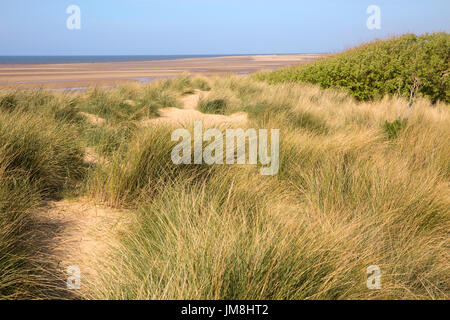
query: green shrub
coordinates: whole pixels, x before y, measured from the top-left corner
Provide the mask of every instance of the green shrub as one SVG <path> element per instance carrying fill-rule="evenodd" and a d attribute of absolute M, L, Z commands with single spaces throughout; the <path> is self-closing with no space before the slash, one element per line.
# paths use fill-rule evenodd
<path fill-rule="evenodd" d="M 449 81 L 450 59 L 450 34 L 442 33 L 427 34 L 420 36 L 409 34 L 387 40 L 377 40 L 336 55 L 318 60 L 310 64 L 285 68 L 277 71 L 266 73 L 261 73 L 255 76 L 261 80 L 265 80 L 270 83 L 291 82 L 307 82 L 318 84 L 323 88 L 337 87 L 345 89 L 358 100 L 365 100 L 378 99 L 387 94 L 401 94 L 409 97 L 411 90 L 415 83 L 419 83 L 419 93 L 430 98 L 434 103 L 438 100 L 450 103 L 450 85 Z"/>

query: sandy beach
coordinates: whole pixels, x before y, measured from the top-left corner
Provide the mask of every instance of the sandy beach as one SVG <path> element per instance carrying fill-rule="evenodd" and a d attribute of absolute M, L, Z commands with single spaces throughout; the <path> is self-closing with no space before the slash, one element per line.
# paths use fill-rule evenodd
<path fill-rule="evenodd" d="M 172 60 L 138 61 L 122 62 L 84 63 L 58 64 L 0 65 L 0 88 L 14 88 L 18 89 L 35 88 L 66 89 L 71 90 L 82 89 L 92 86 L 111 86 L 128 81 L 149 82 L 154 80 L 173 77 L 184 73 L 205 75 L 209 76 L 231 74 L 249 74 L 261 70 L 273 70 L 286 66 L 308 62 L 322 56 L 318 54 L 300 54 L 296 55 L 269 55 L 247 56 L 233 56 L 198 58 L 191 58 Z"/>

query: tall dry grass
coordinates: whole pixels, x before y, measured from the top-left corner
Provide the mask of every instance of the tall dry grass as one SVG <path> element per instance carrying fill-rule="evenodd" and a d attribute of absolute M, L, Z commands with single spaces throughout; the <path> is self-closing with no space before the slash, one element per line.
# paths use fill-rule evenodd
<path fill-rule="evenodd" d="M 147 85 L 127 85 L 109 90 L 98 89 L 74 95 L 62 95 L 45 92 L 25 93 L 17 92 L 2 96 L 0 105 L 6 112 L 0 115 L 2 150 L 9 150 L 0 166 L 0 179 L 11 183 L 1 183 L 0 198 L 2 218 L 15 210 L 25 217 L 28 208 L 10 209 L 16 199 L 33 199 L 22 192 L 32 192 L 39 203 L 42 190 L 58 192 L 68 185 L 94 200 L 118 207 L 126 207 L 131 219 L 128 232 L 110 235 L 109 247 L 96 271 L 99 277 L 87 285 L 85 298 L 128 299 L 447 299 L 450 291 L 449 263 L 450 152 L 448 147 L 450 118 L 448 105 L 419 98 L 411 109 L 407 107 L 408 101 L 391 97 L 375 102 L 358 102 L 342 91 L 321 89 L 313 85 L 291 84 L 268 85 L 248 77 L 196 78 L 182 77 Z M 280 173 L 275 176 L 261 176 L 256 166 L 198 165 L 174 166 L 170 156 L 175 142 L 169 141 L 173 126 L 143 127 L 141 120 L 157 116 L 158 108 L 179 105 L 178 100 L 195 89 L 210 90 L 210 94 L 201 99 L 198 107 L 205 112 L 228 114 L 243 111 L 249 114 L 248 128 L 280 128 Z M 382 273 L 382 290 L 368 290 L 366 268 L 378 264 Z M 80 161 L 82 147 L 93 147 L 105 160 L 83 169 Z M 18 238 L 5 231 L 0 231 L 0 240 L 7 252 L 18 252 L 12 244 Z M 101 126 L 90 123 L 80 115 L 80 111 L 102 117 L 105 121 Z M 20 171 L 30 189 L 13 187 L 16 174 Z M 26 280 L 17 277 L 9 287 L 6 297 L 14 297 L 13 290 Z M 15 224 L 2 220 L 0 230 Z M 10 270 L 21 270 L 14 264 L 8 264 Z"/>
<path fill-rule="evenodd" d="M 207 175 L 194 175 L 191 168 L 175 168 L 170 161 L 170 148 L 161 137 L 169 135 L 152 131 L 144 132 L 129 144 L 128 154 L 116 166 L 120 173 L 108 169 L 108 181 L 115 190 L 138 190 L 136 221 L 130 228 L 130 232 L 113 245 L 114 259 L 108 260 L 100 267 L 102 278 L 92 289 L 90 298 L 125 299 L 447 299 L 450 287 L 449 268 L 449 173 L 450 153 L 448 147 L 450 118 L 447 104 L 432 105 L 426 99 L 419 99 L 413 108 L 406 108 L 407 101 L 388 97 L 378 102 L 357 102 L 342 92 L 307 85 L 289 84 L 272 86 L 245 78 L 232 77 L 210 80 L 211 94 L 200 102 L 200 107 L 215 106 L 220 99 L 220 108 L 212 108 L 211 112 L 227 114 L 245 110 L 250 116 L 249 128 L 281 128 L 280 173 L 275 177 L 262 177 L 257 168 L 245 166 L 213 166 Z M 377 264 L 382 270 L 382 290 L 371 291 L 366 288 L 366 268 Z M 406 120 L 394 137 L 387 132 L 384 124 L 401 118 Z M 146 188 L 149 180 L 157 181 L 148 189 L 123 186 L 118 179 L 135 183 L 144 176 Z M 113 191 L 115 204 L 127 203 L 129 195 Z M 177 173 L 160 183 L 158 179 L 174 169 Z M 108 184 L 98 183 L 99 187 L 111 190 Z M 170 131 L 171 127 L 158 129 Z"/>
<path fill-rule="evenodd" d="M 37 298 L 47 298 L 46 290 L 50 284 L 40 263 L 35 260 L 42 248 L 36 247 L 36 224 L 32 216 L 34 212 L 44 199 L 61 197 L 65 190 L 72 189 L 74 184 L 83 176 L 82 157 L 83 153 L 73 135 L 75 131 L 71 126 L 50 118 L 34 113 L 19 105 L 15 106 L 10 105 L 8 110 L 2 110 L 0 117 L 0 299 Z"/>

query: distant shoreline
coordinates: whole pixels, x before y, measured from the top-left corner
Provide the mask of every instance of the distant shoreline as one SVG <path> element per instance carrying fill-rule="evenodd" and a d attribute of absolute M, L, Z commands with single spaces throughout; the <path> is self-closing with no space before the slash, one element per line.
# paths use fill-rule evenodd
<path fill-rule="evenodd" d="M 0 66 L 7 65 L 18 65 L 41 64 L 58 64 L 77 63 L 126 62 L 141 62 L 150 61 L 173 60 L 196 58 L 206 58 L 229 57 L 261 56 L 271 56 L 275 55 L 279 56 L 288 55 L 305 55 L 295 53 L 293 54 L 254 54 L 250 55 L 246 54 L 230 54 L 208 55 L 69 55 L 61 56 L 57 55 L 53 56 L 12 56 L 8 55 L 0 56 Z"/>
<path fill-rule="evenodd" d="M 309 62 L 323 56 L 319 54 L 285 54 L 281 55 L 258 55 L 201 57 L 179 56 L 175 57 L 161 56 L 157 57 L 153 60 L 138 60 L 109 62 L 105 61 L 95 62 L 73 63 L 4 64 L 0 66 L 0 88 L 25 89 L 32 88 L 65 89 L 70 90 L 74 88 L 99 86 L 104 87 L 114 86 L 126 82 L 139 82 L 144 83 L 178 76 L 184 73 L 193 75 L 218 76 L 234 74 L 235 75 L 244 75 L 263 70 L 273 70 L 287 66 Z M 148 59 L 148 55 L 141 58 Z"/>

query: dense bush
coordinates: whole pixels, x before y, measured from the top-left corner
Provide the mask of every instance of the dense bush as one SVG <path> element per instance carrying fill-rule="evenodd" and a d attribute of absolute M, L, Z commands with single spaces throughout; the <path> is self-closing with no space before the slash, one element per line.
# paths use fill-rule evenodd
<path fill-rule="evenodd" d="M 288 82 L 307 82 L 318 84 L 323 88 L 338 87 L 346 89 L 358 100 L 365 100 L 378 99 L 387 94 L 401 94 L 410 97 L 410 92 L 414 85 L 418 85 L 418 92 L 434 101 L 440 100 L 450 103 L 449 65 L 450 61 L 450 35 L 444 32 L 417 36 L 413 34 L 408 34 L 387 40 L 377 40 L 352 49 L 342 53 L 318 60 L 310 64 L 285 68 L 280 70 L 268 73 L 260 73 L 256 77 L 261 80 L 266 80 L 271 83 Z"/>

